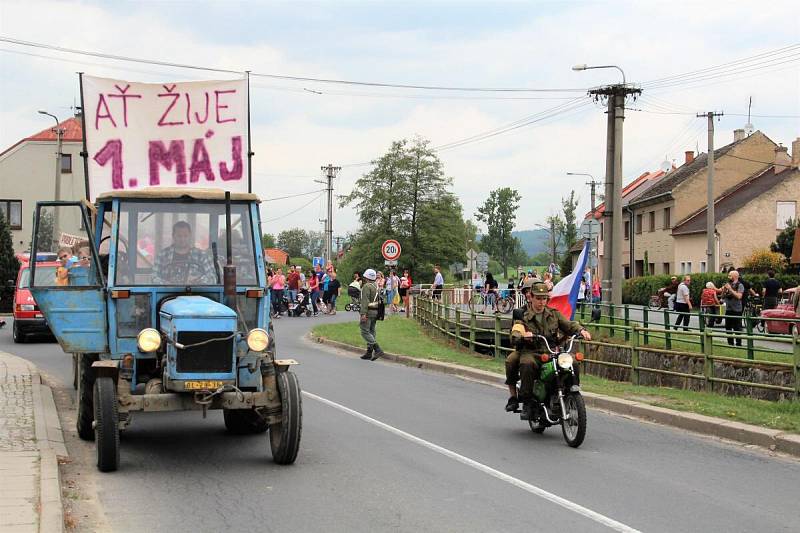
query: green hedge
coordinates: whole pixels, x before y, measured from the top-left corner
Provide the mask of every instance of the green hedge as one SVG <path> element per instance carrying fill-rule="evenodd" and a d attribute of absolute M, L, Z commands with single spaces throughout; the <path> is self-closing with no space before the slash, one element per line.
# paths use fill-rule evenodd
<path fill-rule="evenodd" d="M 623 303 L 642 305 L 648 305 L 650 296 L 657 293 L 659 289 L 668 285 L 671 278 L 670 274 L 632 278 L 625 281 L 622 295 Z M 707 282 L 712 281 L 718 289 L 727 282 L 727 273 L 696 273 L 691 275 L 692 281 L 690 287 L 692 302 L 699 303 L 701 291 L 705 288 Z M 800 275 L 794 274 L 777 274 L 775 278 L 780 281 L 784 289 L 796 287 L 800 284 Z M 767 278 L 767 274 L 744 274 L 744 279 L 751 284 L 754 290 L 760 294 L 764 282 Z M 680 280 L 683 276 L 678 276 Z"/>

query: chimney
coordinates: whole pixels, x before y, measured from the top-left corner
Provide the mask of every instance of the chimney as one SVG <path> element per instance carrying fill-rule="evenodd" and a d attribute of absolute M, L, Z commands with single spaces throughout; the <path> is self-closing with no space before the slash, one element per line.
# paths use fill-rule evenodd
<path fill-rule="evenodd" d="M 780 145 L 774 149 L 775 153 L 774 166 L 775 175 L 787 169 L 791 164 L 791 160 L 788 154 L 788 148 Z"/>
<path fill-rule="evenodd" d="M 791 153 L 792 161 L 792 166 L 795 168 L 800 168 L 800 136 L 792 142 L 792 155 Z"/>
<path fill-rule="evenodd" d="M 745 130 L 740 128 L 741 129 L 735 129 L 734 132 L 734 142 L 736 142 L 744 139 L 745 137 Z"/>
<path fill-rule="evenodd" d="M 689 164 L 693 162 L 694 158 L 694 151 L 690 150 L 689 151 L 685 151 L 685 164 Z"/>

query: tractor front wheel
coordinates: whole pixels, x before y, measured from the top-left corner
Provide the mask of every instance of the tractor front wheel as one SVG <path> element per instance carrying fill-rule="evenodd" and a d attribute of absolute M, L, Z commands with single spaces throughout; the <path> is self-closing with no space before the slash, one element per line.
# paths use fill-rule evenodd
<path fill-rule="evenodd" d="M 95 380 L 94 389 L 95 436 L 96 446 L 97 464 L 99 471 L 108 472 L 118 470 L 120 457 L 119 415 L 114 380 L 109 377 L 100 377 Z"/>
<path fill-rule="evenodd" d="M 298 454 L 302 428 L 302 398 L 298 379 L 294 373 L 286 371 L 277 373 L 276 378 L 278 391 L 281 402 L 281 417 L 280 422 L 270 425 L 269 430 L 270 445 L 274 462 L 285 465 L 294 463 Z"/>

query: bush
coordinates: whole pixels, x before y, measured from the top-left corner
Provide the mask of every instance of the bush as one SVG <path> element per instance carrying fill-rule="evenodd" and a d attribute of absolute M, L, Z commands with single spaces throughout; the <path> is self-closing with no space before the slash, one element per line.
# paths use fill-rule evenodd
<path fill-rule="evenodd" d="M 671 275 L 656 275 L 650 276 L 633 278 L 625 281 L 622 294 L 623 303 L 641 305 L 648 305 L 650 296 L 656 294 L 661 287 L 669 286 Z M 693 303 L 699 306 L 700 295 L 707 282 L 712 281 L 718 289 L 728 281 L 727 273 L 696 273 L 690 275 L 692 279 L 690 287 L 690 295 Z M 749 283 L 756 292 L 760 294 L 764 282 L 768 277 L 764 274 L 744 274 L 743 279 Z M 800 283 L 800 275 L 792 274 L 777 274 L 776 279 L 782 283 L 783 289 L 797 287 Z M 680 280 L 683 276 L 678 276 Z"/>
<path fill-rule="evenodd" d="M 771 251 L 765 248 L 756 250 L 742 261 L 742 265 L 748 272 L 759 273 L 765 273 L 769 270 L 773 270 L 776 272 L 782 272 L 785 268 L 787 264 L 786 258 L 782 253 Z"/>

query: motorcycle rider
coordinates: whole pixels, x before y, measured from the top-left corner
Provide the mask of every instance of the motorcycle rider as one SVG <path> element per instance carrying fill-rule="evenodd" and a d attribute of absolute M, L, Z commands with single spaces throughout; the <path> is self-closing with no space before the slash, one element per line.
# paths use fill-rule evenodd
<path fill-rule="evenodd" d="M 506 383 L 509 387 L 510 397 L 506 405 L 506 411 L 516 411 L 521 401 L 527 408 L 533 399 L 533 384 L 539 373 L 539 364 L 535 355 L 548 351 L 545 343 L 535 335 L 541 335 L 546 338 L 551 347 L 558 343 L 560 334 L 570 335 L 579 334 L 586 340 L 591 340 L 591 335 L 579 322 L 567 320 L 558 310 L 547 307 L 549 293 L 545 283 L 528 279 L 523 285 L 522 289 L 527 305 L 521 317 L 515 317 L 511 331 L 511 343 L 516 349 L 505 359 Z M 520 374 L 522 381 L 518 399 L 516 385 Z"/>

